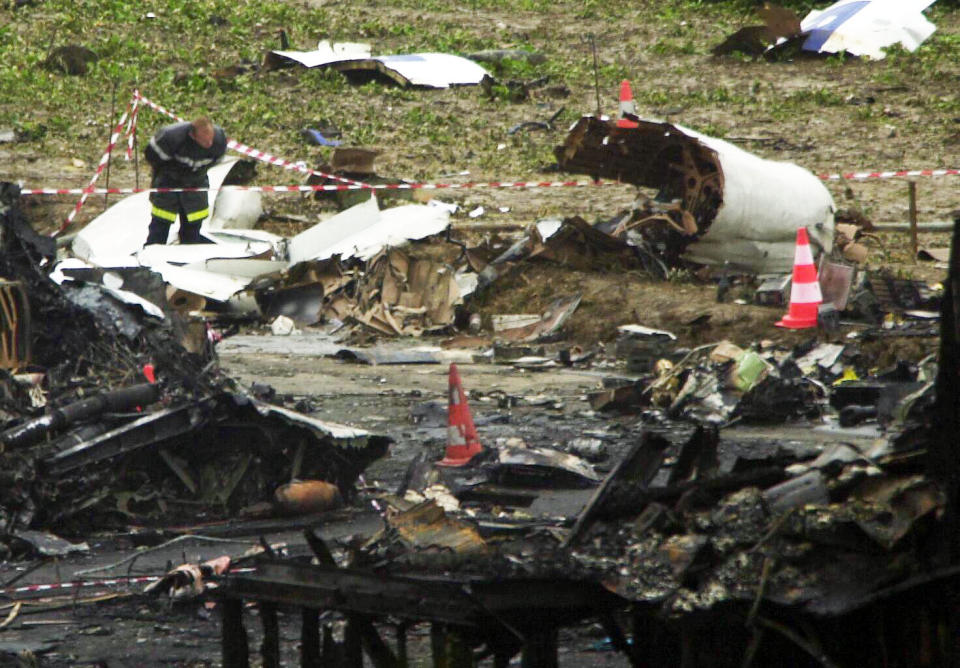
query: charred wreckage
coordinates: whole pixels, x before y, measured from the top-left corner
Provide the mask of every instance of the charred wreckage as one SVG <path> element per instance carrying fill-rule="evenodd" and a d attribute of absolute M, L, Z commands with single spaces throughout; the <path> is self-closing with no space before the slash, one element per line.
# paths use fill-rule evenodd
<path fill-rule="evenodd" d="M 644 426 L 629 450 L 599 483 L 579 514 L 552 526 L 476 522 L 430 497 L 413 503 L 400 494 L 380 498 L 382 529 L 338 553 L 309 527 L 303 532 L 310 552 L 287 558 L 267 548 L 246 572 L 225 572 L 209 563 L 203 576 L 217 580 L 224 666 L 248 666 L 252 660 L 243 612 L 254 602 L 262 625 L 261 664 L 280 666 L 279 613 L 299 616 L 301 665 L 400 666 L 407 663 L 407 629 L 428 622 L 435 665 L 469 666 L 484 658 L 506 667 L 519 652 L 524 666 L 556 666 L 559 629 L 595 619 L 631 665 L 730 666 L 939 666 L 960 662 L 957 610 L 960 564 L 957 515 L 960 342 L 960 237 L 955 229 L 940 322 L 941 340 L 935 379 L 913 394 L 884 437 L 869 445 L 838 440 L 824 449 L 771 438 L 746 442 L 714 424 Z M 79 538 L 86 530 L 175 526 L 187 513 L 199 523 L 290 514 L 290 497 L 278 491 L 295 481 L 325 482 L 341 502 L 355 498 L 355 483 L 367 465 L 387 453 L 390 438 L 319 420 L 240 390 L 218 367 L 210 329 L 173 308 L 156 312 L 136 298 L 168 288 L 149 268 L 117 269 L 130 291 L 111 287 L 102 270 L 82 270 L 57 283 L 49 277 L 56 245 L 32 229 L 19 209 L 16 185 L 0 183 L 0 297 L 4 426 L 0 436 L 0 557 L 19 559 L 49 531 Z M 780 193 L 771 206 L 792 209 L 759 234 L 739 229 L 755 204 L 738 180 L 774 178 L 771 165 L 729 145 L 665 123 L 629 119 L 629 128 L 585 116 L 556 151 L 560 168 L 660 189 L 657 199 L 611 223 L 618 236 L 641 231 L 662 257 L 706 261 L 717 257 L 711 238 L 730 256 L 732 239 L 750 239 L 735 251 L 744 265 L 758 271 L 784 271 L 798 214 L 819 248 L 829 250 L 834 240 L 833 201 L 813 176 L 797 172 L 794 193 Z M 402 257 L 380 256 L 384 276 L 415 273 Z M 591 238 L 599 232 L 580 221 L 565 221 L 565 240 Z M 375 304 L 366 317 L 384 331 L 405 329 Z M 449 318 L 455 279 L 446 275 L 444 298 L 428 307 Z M 480 284 L 494 279 L 499 262 L 480 269 Z M 532 252 L 549 255 L 556 246 L 534 240 Z M 342 638 L 332 635 L 333 618 L 342 622 Z M 501 490 L 500 502 L 523 501 Z M 381 634 L 396 628 L 393 644 Z"/>

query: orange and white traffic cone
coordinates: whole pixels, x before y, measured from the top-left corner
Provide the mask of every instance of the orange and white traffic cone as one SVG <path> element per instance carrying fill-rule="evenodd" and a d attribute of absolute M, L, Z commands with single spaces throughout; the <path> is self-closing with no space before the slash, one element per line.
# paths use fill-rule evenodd
<path fill-rule="evenodd" d="M 481 452 L 482 448 L 472 419 L 456 365 L 451 363 L 449 373 L 448 434 L 448 443 L 444 459 L 436 464 L 443 466 L 462 466 L 468 463 L 473 457 Z"/>
<path fill-rule="evenodd" d="M 619 111 L 620 117 L 617 123 L 617 127 L 626 128 L 636 128 L 640 125 L 637 122 L 630 120 L 625 117 L 628 113 L 633 116 L 637 116 L 636 107 L 633 98 L 629 81 L 624 78 L 620 85 Z"/>
<path fill-rule="evenodd" d="M 818 326 L 818 313 L 822 300 L 822 295 L 806 229 L 802 227 L 797 230 L 797 235 L 790 301 L 788 312 L 776 325 L 782 327 L 793 329 L 801 329 L 814 327 Z"/>

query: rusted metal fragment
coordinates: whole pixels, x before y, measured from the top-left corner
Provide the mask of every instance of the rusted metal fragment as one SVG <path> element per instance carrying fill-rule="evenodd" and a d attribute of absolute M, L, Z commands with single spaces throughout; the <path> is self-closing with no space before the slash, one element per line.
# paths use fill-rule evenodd
<path fill-rule="evenodd" d="M 893 549 L 903 538 L 909 534 L 920 519 L 930 514 L 941 515 L 946 503 L 946 495 L 934 482 L 920 475 L 899 477 L 867 479 L 859 486 L 853 496 L 880 507 L 882 512 L 878 516 L 866 517 L 859 521 L 860 527 L 878 543 L 888 550 Z"/>
<path fill-rule="evenodd" d="M 419 551 L 427 550 L 450 551 L 458 554 L 481 553 L 487 550 L 487 544 L 473 526 L 449 517 L 441 507 L 432 499 L 419 504 L 408 510 L 388 518 L 388 526 L 395 532 L 408 549 Z"/>

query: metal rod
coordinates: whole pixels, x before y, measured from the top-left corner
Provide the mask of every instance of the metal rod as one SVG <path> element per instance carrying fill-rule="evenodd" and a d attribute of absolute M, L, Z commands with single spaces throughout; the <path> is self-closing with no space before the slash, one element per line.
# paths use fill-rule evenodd
<path fill-rule="evenodd" d="M 908 182 L 909 212 L 909 217 L 911 236 L 911 243 L 912 257 L 915 263 L 918 255 L 917 217 L 917 201 L 916 182 L 912 180 Z"/>
<path fill-rule="evenodd" d="M 590 37 L 591 45 L 593 56 L 593 61 L 595 80 L 595 92 L 597 108 L 597 117 L 599 118 L 602 114 L 599 89 L 599 83 L 598 60 L 595 36 L 591 34 Z"/>
<path fill-rule="evenodd" d="M 116 112 L 116 94 L 118 82 L 114 79 L 111 97 L 110 120 L 108 123 L 108 127 L 112 127 Z M 112 162 L 112 151 L 109 151 L 107 161 L 105 175 L 105 188 L 109 189 L 111 164 Z M 107 208 L 109 193 L 104 193 L 104 211 Z"/>

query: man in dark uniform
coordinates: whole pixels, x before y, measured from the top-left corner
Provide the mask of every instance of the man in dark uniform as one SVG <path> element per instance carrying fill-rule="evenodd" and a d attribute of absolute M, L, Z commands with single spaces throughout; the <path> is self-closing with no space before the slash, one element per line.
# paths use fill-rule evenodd
<path fill-rule="evenodd" d="M 209 118 L 202 117 L 190 122 L 183 122 L 166 126 L 157 131 L 145 150 L 145 157 L 153 169 L 152 188 L 209 188 L 207 170 L 224 156 L 226 148 L 226 137 L 223 129 L 213 124 Z M 201 223 L 209 214 L 207 191 L 188 192 L 154 192 L 150 194 L 152 216 L 145 245 L 167 243 L 170 225 L 180 217 L 179 239 L 181 244 L 202 243 L 206 241 L 200 234 Z"/>

